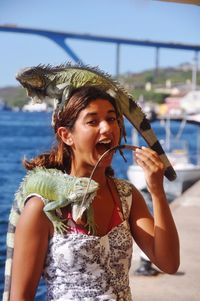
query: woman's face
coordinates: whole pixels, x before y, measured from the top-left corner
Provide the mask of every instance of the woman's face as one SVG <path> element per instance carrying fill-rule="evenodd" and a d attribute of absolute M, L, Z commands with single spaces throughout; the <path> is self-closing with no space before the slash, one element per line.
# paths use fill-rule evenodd
<path fill-rule="evenodd" d="M 77 120 L 76 121 L 72 132 L 68 133 L 72 142 L 70 145 L 73 153 L 73 159 L 76 166 L 88 167 L 89 166 L 94 166 L 103 153 L 110 148 L 119 144 L 120 136 L 120 129 L 118 124 L 117 117 L 115 110 L 113 106 L 108 100 L 102 99 L 98 99 L 91 102 L 85 109 L 80 112 Z M 105 158 L 99 166 L 107 167 L 111 164 L 112 154 L 105 157 Z"/>

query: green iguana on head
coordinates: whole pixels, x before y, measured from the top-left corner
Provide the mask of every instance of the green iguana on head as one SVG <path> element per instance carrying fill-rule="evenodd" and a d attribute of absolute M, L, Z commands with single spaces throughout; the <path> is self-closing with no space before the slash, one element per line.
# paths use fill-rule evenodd
<path fill-rule="evenodd" d="M 116 82 L 108 75 L 101 72 L 98 68 L 94 68 L 78 65 L 65 64 L 67 65 L 62 65 L 53 67 L 49 65 L 45 66 L 41 65 L 34 67 L 26 68 L 20 71 L 16 76 L 16 78 L 27 91 L 29 96 L 32 98 L 33 102 L 40 102 L 44 101 L 46 97 L 56 100 L 56 107 L 53 116 L 52 122 L 54 123 L 54 116 L 59 113 L 63 109 L 73 90 L 74 89 L 84 86 L 94 86 L 104 91 L 115 99 L 117 108 L 120 114 L 120 118 L 121 128 L 123 128 L 123 115 L 131 122 L 145 140 L 150 147 L 158 153 L 165 166 L 165 175 L 169 180 L 173 180 L 176 178 L 176 174 L 167 157 L 154 132 L 152 129 L 150 124 L 142 110 L 128 93 Z"/>

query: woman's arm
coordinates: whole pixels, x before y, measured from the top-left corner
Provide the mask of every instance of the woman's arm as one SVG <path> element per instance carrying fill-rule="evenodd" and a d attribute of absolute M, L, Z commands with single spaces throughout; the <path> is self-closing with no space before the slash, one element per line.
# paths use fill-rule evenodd
<path fill-rule="evenodd" d="M 42 273 L 43 267 L 48 245 L 48 241 L 51 227 L 50 222 L 43 212 L 44 205 L 41 199 L 37 197 L 32 197 L 26 204 L 24 209 L 17 224 L 15 236 L 14 247 L 14 252 L 12 270 L 11 286 L 10 301 L 33 301 L 40 278 Z"/>
<path fill-rule="evenodd" d="M 175 273 L 179 266 L 179 240 L 177 231 L 166 197 L 163 186 L 164 166 L 156 152 L 155 152 L 148 148 L 143 147 L 142 149 L 138 149 L 135 153 L 136 161 L 144 170 L 147 186 L 152 198 L 154 217 L 151 216 L 142 196 L 137 189 L 133 189 L 133 200 L 130 217 L 131 230 L 134 238 L 139 247 L 144 251 L 151 261 L 155 264 L 162 270 L 167 273 Z"/>

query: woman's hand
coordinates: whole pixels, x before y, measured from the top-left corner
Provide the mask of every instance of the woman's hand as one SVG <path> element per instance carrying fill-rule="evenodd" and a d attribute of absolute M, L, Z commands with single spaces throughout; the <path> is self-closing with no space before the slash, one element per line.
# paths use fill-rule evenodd
<path fill-rule="evenodd" d="M 147 185 L 147 187 L 150 193 L 158 193 L 158 189 L 163 191 L 163 185 L 164 169 L 164 165 L 159 156 L 156 152 L 151 149 L 146 147 L 141 147 L 143 148 L 137 148 L 135 152 L 135 160 L 138 165 L 142 168 L 144 172 Z"/>
<path fill-rule="evenodd" d="M 180 260 L 179 247 L 179 240 L 176 228 L 163 187 L 164 165 L 156 152 L 143 146 L 140 150 L 139 147 L 135 152 L 135 159 L 138 165 L 143 169 L 148 189 L 151 195 L 153 206 L 153 216 L 151 216 L 145 204 L 145 201 L 135 188 L 133 190 L 133 205 L 131 210 L 130 221 L 131 229 L 134 239 L 141 249 L 145 252 L 152 262 L 158 266 L 163 271 L 167 273 L 175 273 L 178 269 Z"/>

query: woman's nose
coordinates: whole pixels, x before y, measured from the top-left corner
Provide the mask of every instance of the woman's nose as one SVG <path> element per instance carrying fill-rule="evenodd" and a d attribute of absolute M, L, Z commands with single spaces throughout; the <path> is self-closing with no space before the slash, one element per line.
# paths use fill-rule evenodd
<path fill-rule="evenodd" d="M 100 124 L 100 131 L 101 135 L 103 133 L 109 133 L 111 131 L 111 127 L 109 123 L 106 121 L 102 121 Z"/>

